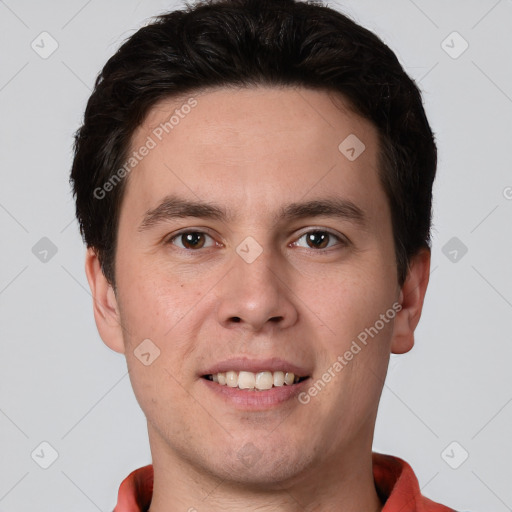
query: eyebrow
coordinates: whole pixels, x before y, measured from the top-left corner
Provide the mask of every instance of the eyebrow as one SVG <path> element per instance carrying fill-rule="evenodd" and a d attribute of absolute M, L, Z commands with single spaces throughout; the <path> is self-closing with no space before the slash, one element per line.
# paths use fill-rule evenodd
<path fill-rule="evenodd" d="M 143 232 L 161 223 L 178 218 L 184 218 L 191 217 L 229 222 L 233 220 L 235 216 L 231 211 L 217 204 L 194 200 L 189 200 L 173 195 L 168 195 L 154 208 L 146 212 L 137 231 Z M 290 220 L 296 220 L 313 217 L 333 217 L 354 222 L 362 227 L 366 226 L 366 217 L 362 209 L 349 200 L 338 198 L 324 198 L 302 202 L 291 203 L 282 207 L 275 215 L 273 219 L 274 223 Z"/>

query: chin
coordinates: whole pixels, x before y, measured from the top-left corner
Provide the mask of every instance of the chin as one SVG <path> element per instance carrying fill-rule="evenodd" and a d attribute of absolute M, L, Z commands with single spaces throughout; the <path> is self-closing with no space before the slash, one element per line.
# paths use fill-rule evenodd
<path fill-rule="evenodd" d="M 237 451 L 231 451 L 225 455 L 223 465 L 214 464 L 213 471 L 217 477 L 233 484 L 240 484 L 246 489 L 252 487 L 256 490 L 268 490 L 281 488 L 288 483 L 300 477 L 308 468 L 313 461 L 305 456 L 304 451 L 281 445 L 280 450 L 267 445 L 261 449 L 249 442 Z"/>

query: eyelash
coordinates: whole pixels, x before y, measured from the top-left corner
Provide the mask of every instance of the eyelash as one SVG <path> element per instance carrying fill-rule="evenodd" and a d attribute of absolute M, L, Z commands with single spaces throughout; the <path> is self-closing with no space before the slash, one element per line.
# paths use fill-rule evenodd
<path fill-rule="evenodd" d="M 301 234 L 297 241 L 307 235 L 311 233 L 320 233 L 327 234 L 331 237 L 335 238 L 338 242 L 338 245 L 345 246 L 349 245 L 349 242 L 346 238 L 336 234 L 326 229 L 315 228 Z M 199 234 L 206 235 L 213 239 L 213 238 L 209 233 L 198 230 L 189 229 L 182 231 L 175 234 L 166 241 L 165 244 L 169 245 L 173 244 L 173 241 L 184 235 L 189 234 Z M 315 249 L 309 247 L 304 249 L 317 253 L 329 251 L 333 246 L 325 248 Z M 186 252 L 197 252 L 203 249 L 208 249 L 212 247 L 201 248 L 199 249 L 189 249 L 180 247 L 176 247 L 179 249 Z M 294 244 L 297 242 L 293 242 Z"/>

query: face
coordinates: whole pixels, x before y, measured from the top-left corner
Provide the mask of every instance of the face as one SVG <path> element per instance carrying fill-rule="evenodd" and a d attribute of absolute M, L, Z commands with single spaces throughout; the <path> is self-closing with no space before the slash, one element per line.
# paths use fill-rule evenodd
<path fill-rule="evenodd" d="M 130 173 L 121 209 L 116 257 L 116 295 L 105 293 L 106 311 L 116 322 L 96 317 L 101 336 L 112 349 L 125 353 L 136 397 L 147 418 L 153 458 L 225 479 L 268 485 L 302 479 L 313 471 L 329 479 L 339 463 L 371 449 L 376 412 L 390 353 L 408 350 L 424 291 L 406 296 L 398 284 L 390 211 L 378 174 L 378 135 L 373 125 L 352 112 L 343 101 L 324 92 L 302 89 L 261 87 L 237 90 L 217 89 L 194 95 L 194 100 L 167 100 L 155 106 L 132 138 L 132 152 L 153 145 Z M 91 264 L 87 273 L 92 287 L 103 278 L 98 272 L 94 278 Z M 172 127 L 161 128 L 175 114 Z M 287 384 L 279 385 L 288 371 Z"/>

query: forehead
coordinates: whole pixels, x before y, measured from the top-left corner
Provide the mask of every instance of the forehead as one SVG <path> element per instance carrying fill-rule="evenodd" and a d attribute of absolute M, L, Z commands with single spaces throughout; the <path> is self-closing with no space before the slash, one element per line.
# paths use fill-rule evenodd
<path fill-rule="evenodd" d="M 132 137 L 131 152 L 138 152 L 145 147 L 150 147 L 130 173 L 123 203 L 128 201 L 132 209 L 143 213 L 165 195 L 172 194 L 195 199 L 208 199 L 225 204 L 232 210 L 249 215 L 252 207 L 259 206 L 260 212 L 274 212 L 273 207 L 284 202 L 339 192 L 354 202 L 368 202 L 369 195 L 382 196 L 378 173 L 378 135 L 373 125 L 352 111 L 346 101 L 325 91 L 295 88 L 254 87 L 239 89 L 221 88 L 161 101 L 152 108 Z"/>
<path fill-rule="evenodd" d="M 333 149 L 332 141 L 337 141 L 348 128 L 358 132 L 363 137 L 372 137 L 376 134 L 374 126 L 351 109 L 350 103 L 339 94 L 329 91 L 290 87 L 255 86 L 240 88 L 215 88 L 193 94 L 162 100 L 151 108 L 141 126 L 134 134 L 133 143 L 150 133 L 157 142 L 172 143 L 171 139 L 182 140 L 191 135 L 196 137 L 194 141 L 197 152 L 206 151 L 210 153 L 213 145 L 226 152 L 235 147 L 240 151 L 243 144 L 254 149 L 271 134 L 276 143 L 280 143 L 281 149 L 300 149 L 302 143 L 306 142 L 308 147 L 316 146 L 317 151 Z"/>

